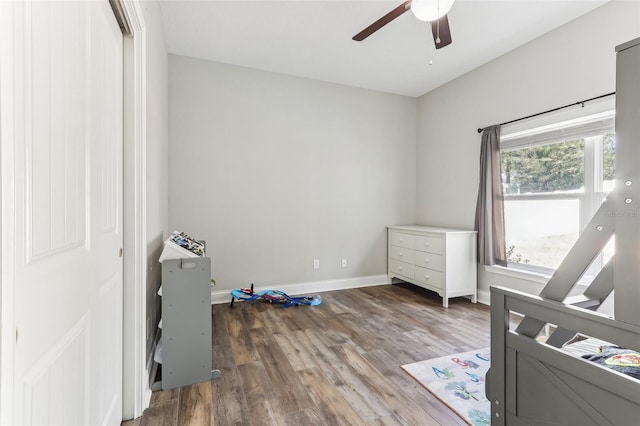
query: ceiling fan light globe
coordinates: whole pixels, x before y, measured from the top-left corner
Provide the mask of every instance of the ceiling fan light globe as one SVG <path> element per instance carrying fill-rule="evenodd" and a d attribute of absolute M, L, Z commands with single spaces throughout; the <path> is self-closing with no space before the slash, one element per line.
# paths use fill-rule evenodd
<path fill-rule="evenodd" d="M 455 0 L 413 0 L 411 4 L 411 10 L 417 19 L 424 21 L 434 21 L 440 18 L 449 12 Z"/>

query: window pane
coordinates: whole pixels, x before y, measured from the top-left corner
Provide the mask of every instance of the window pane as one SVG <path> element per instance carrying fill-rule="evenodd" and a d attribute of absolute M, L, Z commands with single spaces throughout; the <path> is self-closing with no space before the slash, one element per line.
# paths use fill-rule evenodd
<path fill-rule="evenodd" d="M 603 191 L 607 193 L 613 190 L 615 173 L 615 136 L 612 132 L 603 136 L 603 174 L 602 172 L 603 180 Z"/>
<path fill-rule="evenodd" d="M 505 221 L 508 261 L 556 269 L 579 236 L 579 199 L 571 200 L 505 200 Z"/>
<path fill-rule="evenodd" d="M 556 192 L 584 192 L 584 140 L 580 139 L 548 145 L 538 146 L 503 152 L 501 156 L 503 184 L 504 194 L 547 193 Z"/>

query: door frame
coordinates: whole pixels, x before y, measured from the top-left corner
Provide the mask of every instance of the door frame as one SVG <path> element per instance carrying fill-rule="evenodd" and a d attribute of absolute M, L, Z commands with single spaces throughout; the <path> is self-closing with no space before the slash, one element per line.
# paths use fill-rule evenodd
<path fill-rule="evenodd" d="M 2 94 L 0 98 L 0 209 L 1 213 L 0 226 L 0 368 L 0 424 L 8 424 L 13 417 L 13 382 L 15 337 L 16 333 L 14 311 L 14 287 L 13 248 L 15 244 L 15 234 L 13 202 L 15 198 L 14 183 L 14 160 L 13 144 L 7 141 L 13 141 L 14 128 L 1 123 L 13 122 L 13 109 L 15 90 L 13 83 L 13 61 L 15 45 L 13 16 L 16 5 L 9 2 L 0 2 L 0 90 Z"/>
<path fill-rule="evenodd" d="M 146 88 L 147 84 L 146 71 L 146 31 L 141 7 L 138 0 L 108 0 L 121 9 L 131 34 L 124 34 L 124 96 L 123 181 L 124 185 L 123 198 L 124 235 L 123 306 L 123 372 L 122 407 L 123 419 L 138 418 L 149 405 L 151 397 L 150 374 L 147 364 L 146 344 L 147 336 L 146 319 L 147 239 L 146 224 L 147 220 L 146 205 Z"/>
<path fill-rule="evenodd" d="M 149 405 L 151 394 L 146 349 L 146 264 L 147 258 L 146 221 L 146 33 L 142 11 L 138 0 L 109 0 L 120 4 L 131 30 L 131 35 L 124 35 L 126 51 L 123 66 L 129 87 L 124 94 L 123 183 L 126 191 L 123 195 L 124 241 L 123 298 L 123 387 L 122 392 L 123 418 L 138 418 Z M 12 249 L 15 242 L 14 191 L 13 172 L 17 166 L 13 160 L 13 126 L 0 126 L 0 313 L 0 424 L 10 424 L 13 418 L 13 379 L 15 340 L 14 288 L 15 284 Z M 0 100 L 0 122 L 12 123 L 14 91 L 12 82 L 14 77 L 13 62 L 15 45 L 14 32 L 14 9 L 20 7 L 18 2 L 0 2 L 0 28 L 2 28 L 0 40 L 0 86 L 4 90 Z"/>

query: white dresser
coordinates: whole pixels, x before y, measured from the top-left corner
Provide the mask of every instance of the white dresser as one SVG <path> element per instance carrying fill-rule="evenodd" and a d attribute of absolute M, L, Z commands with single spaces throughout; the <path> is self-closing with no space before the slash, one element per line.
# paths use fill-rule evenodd
<path fill-rule="evenodd" d="M 448 308 L 448 298 L 463 296 L 470 296 L 472 302 L 477 303 L 477 276 L 476 231 L 422 226 L 388 226 L 388 278 L 390 283 L 396 278 L 436 292 L 443 298 L 443 306 Z"/>

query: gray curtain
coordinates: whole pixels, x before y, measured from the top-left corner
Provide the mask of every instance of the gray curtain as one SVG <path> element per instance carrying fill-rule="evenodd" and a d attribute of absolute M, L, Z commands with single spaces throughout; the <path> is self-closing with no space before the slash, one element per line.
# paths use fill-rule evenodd
<path fill-rule="evenodd" d="M 482 134 L 480 164 L 480 180 L 476 210 L 475 228 L 478 232 L 478 259 L 480 264 L 487 265 L 496 265 L 507 266 L 506 258 L 504 216 L 504 202 L 502 190 L 500 155 L 500 126 L 496 125 L 485 128 Z"/>

